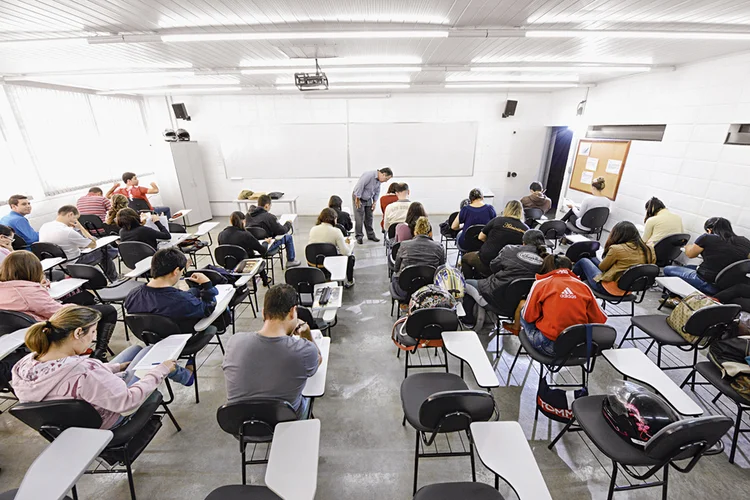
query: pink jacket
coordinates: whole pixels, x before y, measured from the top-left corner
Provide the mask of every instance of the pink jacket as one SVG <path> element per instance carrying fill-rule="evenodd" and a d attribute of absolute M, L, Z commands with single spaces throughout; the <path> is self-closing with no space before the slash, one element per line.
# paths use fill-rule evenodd
<path fill-rule="evenodd" d="M 13 366 L 12 386 L 20 402 L 35 402 L 66 399 L 77 399 L 86 401 L 93 405 L 102 417 L 102 429 L 109 429 L 116 423 L 121 414 L 135 410 L 150 395 L 169 373 L 167 367 L 160 365 L 151 370 L 137 382 L 128 387 L 124 380 L 115 374 L 122 369 L 119 363 L 104 363 L 93 358 L 72 356 L 52 361 L 41 362 L 34 359 L 35 353 L 30 353 Z"/>
<path fill-rule="evenodd" d="M 30 281 L 14 280 L 15 281 L 0 282 L 0 309 L 21 312 L 30 315 L 40 321 L 49 319 L 53 314 L 63 307 L 63 304 L 51 297 L 48 291 L 39 283 L 35 283 Z"/>

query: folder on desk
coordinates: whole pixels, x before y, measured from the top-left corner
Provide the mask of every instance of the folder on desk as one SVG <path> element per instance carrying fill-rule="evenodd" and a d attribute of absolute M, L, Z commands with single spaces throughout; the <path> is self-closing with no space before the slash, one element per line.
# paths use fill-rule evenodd
<path fill-rule="evenodd" d="M 128 367 L 128 371 L 134 371 L 139 378 L 155 366 L 167 360 L 177 360 L 187 342 L 191 338 L 192 334 L 176 334 L 168 337 L 155 344 L 150 350 L 139 362 L 135 367 Z"/>

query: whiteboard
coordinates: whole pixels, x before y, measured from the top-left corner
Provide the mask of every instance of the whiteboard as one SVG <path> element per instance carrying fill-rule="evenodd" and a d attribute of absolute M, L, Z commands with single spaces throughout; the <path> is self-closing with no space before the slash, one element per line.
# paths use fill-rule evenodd
<path fill-rule="evenodd" d="M 260 178 L 306 178 L 347 177 L 348 160 L 347 155 L 347 124 L 268 124 L 237 127 L 228 132 L 221 132 L 220 144 L 227 177 Z"/>
<path fill-rule="evenodd" d="M 350 176 L 359 177 L 363 172 L 390 166 L 397 177 L 442 176 L 473 176 L 478 126 L 476 122 L 451 122 L 449 123 L 352 123 L 349 128 L 349 144 Z"/>

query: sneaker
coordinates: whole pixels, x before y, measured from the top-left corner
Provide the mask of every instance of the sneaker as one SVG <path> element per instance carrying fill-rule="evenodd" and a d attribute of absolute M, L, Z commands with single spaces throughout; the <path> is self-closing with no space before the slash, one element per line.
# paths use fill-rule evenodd
<path fill-rule="evenodd" d="M 355 283 L 355 280 L 353 279 L 350 281 L 346 281 L 344 284 L 344 288 L 348 288 L 346 289 L 353 287 Z"/>
<path fill-rule="evenodd" d="M 195 371 L 195 363 L 194 359 L 189 359 L 186 364 L 185 369 L 189 371 L 191 373 L 190 377 L 187 382 L 186 381 L 183 385 L 187 387 L 191 386 L 194 384 L 195 378 L 194 369 Z"/>
<path fill-rule="evenodd" d="M 508 331 L 517 336 L 518 336 L 520 332 L 520 328 L 515 326 L 511 323 L 506 322 L 502 322 L 502 328 Z"/>
<path fill-rule="evenodd" d="M 296 260 L 291 260 L 293 261 L 287 261 L 286 266 L 288 268 L 297 267 L 301 265 L 301 263 L 300 262 Z"/>
<path fill-rule="evenodd" d="M 361 237 L 356 237 L 356 239 L 357 243 L 361 245 L 362 243 L 363 245 L 363 238 Z"/>

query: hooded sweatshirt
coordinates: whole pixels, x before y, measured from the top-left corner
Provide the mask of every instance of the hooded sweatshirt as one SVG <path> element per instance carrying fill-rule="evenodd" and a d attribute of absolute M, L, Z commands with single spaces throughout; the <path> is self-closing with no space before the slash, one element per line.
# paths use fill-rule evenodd
<path fill-rule="evenodd" d="M 286 234 L 289 230 L 290 226 L 280 224 L 276 216 L 270 213 L 261 207 L 256 207 L 246 215 L 246 227 L 259 227 L 263 228 L 269 237 L 274 237 Z"/>
<path fill-rule="evenodd" d="M 485 279 L 478 280 L 478 291 L 491 303 L 496 302 L 494 297 L 502 297 L 505 288 L 515 279 L 528 278 L 533 278 L 542 266 L 543 260 L 537 253 L 537 247 L 530 245 L 506 245 L 497 257 L 491 261 L 490 267 L 494 274 Z"/>
<path fill-rule="evenodd" d="M 555 270 L 546 274 L 536 276 L 536 281 L 532 287 L 522 313 L 524 320 L 530 323 L 535 323 L 537 329 L 548 339 L 555 341 L 562 331 L 573 325 L 591 323 L 604 323 L 607 317 L 600 308 L 590 288 L 575 275 L 571 270 L 563 268 Z"/>
<path fill-rule="evenodd" d="M 34 359 L 35 353 L 31 353 L 19 361 L 13 368 L 12 386 L 20 402 L 35 402 L 71 399 L 84 400 L 91 404 L 102 417 L 102 429 L 109 429 L 116 423 L 121 414 L 137 409 L 163 380 L 168 374 L 168 368 L 160 364 L 151 370 L 137 382 L 129 387 L 122 378 L 114 374 L 122 370 L 119 363 L 104 363 L 91 357 L 71 356 L 56 360 L 41 362 Z"/>
<path fill-rule="evenodd" d="M 7 310 L 19 312 L 30 315 L 35 319 L 39 321 L 48 319 L 56 312 L 64 306 L 62 303 L 52 298 L 47 290 L 41 284 L 30 281 L 20 280 L 10 280 L 12 281 L 0 282 L 0 310 Z"/>
<path fill-rule="evenodd" d="M 535 208 L 541 209 L 544 214 L 549 211 L 551 207 L 551 199 L 547 197 L 541 192 L 534 192 L 524 197 L 520 200 L 522 205 L 524 209 Z"/>

